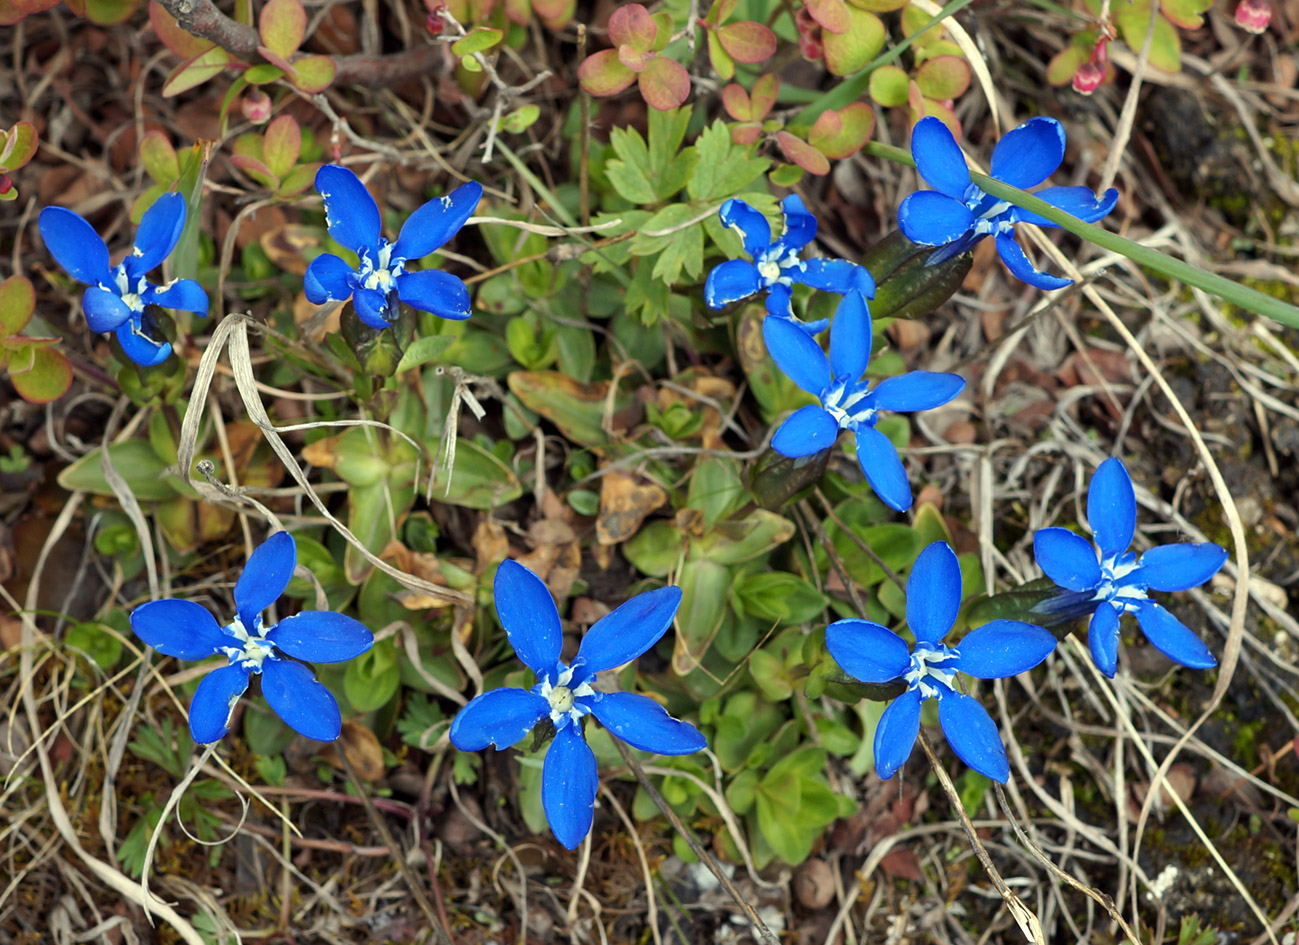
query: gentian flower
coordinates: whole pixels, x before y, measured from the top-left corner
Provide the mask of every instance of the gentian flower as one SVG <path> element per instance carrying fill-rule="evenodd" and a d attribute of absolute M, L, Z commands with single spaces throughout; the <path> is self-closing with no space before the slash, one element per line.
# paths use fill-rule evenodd
<path fill-rule="evenodd" d="M 369 650 L 374 641 L 369 629 L 350 617 L 326 611 L 304 611 L 266 627 L 260 613 L 276 601 L 286 589 L 296 565 L 296 544 L 288 531 L 274 533 L 252 553 L 234 588 L 236 611 L 233 621 L 222 628 L 206 609 L 191 601 L 168 599 L 147 603 L 133 611 L 129 620 L 137 636 L 163 654 L 191 661 L 224 654 L 230 662 L 206 675 L 197 688 L 188 713 L 193 740 L 201 745 L 216 741 L 226 734 L 237 699 L 247 690 L 251 674 L 262 674 L 262 692 L 272 709 L 292 728 L 308 738 L 323 741 L 335 740 L 341 732 L 341 712 L 333 696 L 298 659 L 326 663 L 347 661 Z"/>
<path fill-rule="evenodd" d="M 1206 669 L 1217 665 L 1206 645 L 1165 608 L 1148 599 L 1148 591 L 1180 591 L 1199 586 L 1216 574 L 1227 559 L 1227 550 L 1213 543 L 1178 543 L 1151 548 L 1139 557 L 1129 549 L 1136 528 L 1136 504 L 1133 484 L 1121 460 L 1110 457 L 1099 466 L 1088 488 L 1087 515 L 1096 545 L 1065 528 L 1053 527 L 1038 530 L 1033 537 L 1037 565 L 1074 600 L 1089 602 L 1093 609 L 1087 639 L 1096 666 L 1109 678 L 1116 674 L 1121 615 L 1133 612 L 1148 641 L 1170 659 L 1189 668 Z"/>
<path fill-rule="evenodd" d="M 118 266 L 110 267 L 108 248 L 90 224 L 75 212 L 61 207 L 47 207 L 40 212 L 38 224 L 44 242 L 56 261 L 76 280 L 89 284 L 83 295 L 83 307 L 89 328 L 96 332 L 114 331 L 124 352 L 135 363 L 149 367 L 161 363 L 171 353 L 171 345 L 160 337 L 145 308 L 150 305 L 207 315 L 209 302 L 205 292 L 196 281 L 182 278 L 157 287 L 145 277 L 172 253 L 185 226 L 186 204 L 180 193 L 167 193 L 158 198 L 143 215 L 132 250 Z"/>
<path fill-rule="evenodd" d="M 720 207 L 719 216 L 723 224 L 737 231 L 742 237 L 745 251 L 752 257 L 752 261 L 737 259 L 724 262 L 710 271 L 705 282 L 705 302 L 714 310 L 762 291 L 767 291 L 766 308 L 770 315 L 797 322 L 791 307 L 791 288 L 794 282 L 841 294 L 855 290 L 870 298 L 874 297 L 875 285 L 868 269 L 846 260 L 819 259 L 801 260 L 798 253 L 816 236 L 817 222 L 797 195 L 790 194 L 782 200 L 785 228 L 781 238 L 773 242 L 770 227 L 764 215 L 742 200 L 729 199 Z M 806 324 L 804 329 L 814 334 L 825 328 L 825 321 Z"/>
<path fill-rule="evenodd" d="M 555 837 L 568 849 L 575 849 L 590 830 L 598 784 L 596 758 L 583 737 L 581 718 L 591 713 L 612 733 L 637 749 L 667 755 L 691 754 L 705 748 L 705 740 L 693 726 L 670 717 L 656 701 L 630 692 L 598 692 L 590 685 L 597 673 L 633 661 L 657 642 L 672 623 L 683 596 L 679 587 L 665 587 L 635 596 L 595 623 L 586 634 L 571 666 L 560 661 L 562 634 L 559 613 L 546 585 L 527 568 L 509 559 L 500 564 L 493 587 L 499 619 L 516 654 L 535 674 L 538 682 L 529 689 L 501 688 L 478 695 L 455 716 L 450 729 L 450 741 L 461 751 L 479 751 L 492 744 L 499 749 L 516 744 L 540 722 L 549 719 L 556 733 L 543 762 L 542 804 Z"/>
<path fill-rule="evenodd" d="M 406 271 L 407 263 L 432 253 L 452 238 L 463 226 L 479 203 L 483 188 L 476 182 L 467 182 L 448 195 L 428 201 L 408 218 L 394 244 L 382 237 L 379 208 L 363 183 L 351 170 L 337 165 L 322 165 L 314 182 L 324 201 L 329 236 L 359 256 L 359 268 L 355 270 L 340 257 L 324 252 L 312 261 L 304 277 L 305 296 L 314 304 L 352 299 L 357 316 L 368 326 L 381 331 L 398 318 L 397 299 L 414 308 L 449 319 L 462 320 L 470 316 L 470 295 L 464 282 L 457 276 L 433 269 Z"/>
<path fill-rule="evenodd" d="M 912 651 L 901 637 L 879 624 L 859 619 L 838 620 L 826 628 L 826 646 L 845 673 L 866 683 L 884 684 L 903 679 L 908 689 L 887 706 L 877 725 L 873 744 L 878 777 L 886 780 L 901 768 L 910 754 L 919 731 L 921 704 L 925 699 L 939 699 L 939 721 L 952 750 L 969 767 L 1004 785 L 1010 775 L 1007 757 L 995 724 L 979 702 L 954 688 L 957 671 L 983 680 L 1009 677 L 1034 668 L 1054 649 L 1057 640 L 1049 631 L 1031 624 L 1005 619 L 994 620 L 968 633 L 955 648 L 941 642 L 957 618 L 962 598 L 962 580 L 958 559 L 948 544 L 940 541 L 927 546 L 917 558 L 907 583 L 906 608 L 907 624 L 917 640 Z"/>
<path fill-rule="evenodd" d="M 786 457 L 807 457 L 834 445 L 841 428 L 855 432 L 858 461 L 871 487 L 885 504 L 900 512 L 911 507 L 912 497 L 907 473 L 892 442 L 875 428 L 882 411 L 921 411 L 947 404 L 961 392 L 966 382 L 956 374 L 918 371 L 882 380 L 873 387 L 862 377 L 871 355 L 872 327 L 866 300 L 859 292 L 849 292 L 840 303 L 832 325 L 829 358 L 813 338 L 788 320 L 765 318 L 763 328 L 766 347 L 780 369 L 802 389 L 820 398 L 820 404 L 804 406 L 789 417 L 775 433 L 771 447 Z"/>
<path fill-rule="evenodd" d="M 1072 281 L 1037 270 L 1014 238 L 1014 225 L 1023 222 L 1043 227 L 1057 226 L 1045 218 L 988 194 L 972 182 L 966 160 L 948 128 L 932 115 L 919 121 L 912 132 L 911 151 L 920 175 L 935 190 L 915 192 L 903 200 L 897 216 L 903 233 L 916 244 L 947 247 L 930 257 L 929 263 L 936 264 L 964 252 L 988 235 L 994 235 L 1000 256 L 1011 273 L 1023 281 L 1041 289 L 1060 289 Z M 997 144 L 992 155 L 991 177 L 1023 190 L 1038 185 L 1059 167 L 1065 151 L 1065 136 L 1061 124 L 1052 118 L 1040 117 L 1031 119 L 1006 134 Z M 1119 193 L 1111 187 L 1100 199 L 1088 187 L 1049 187 L 1034 196 L 1088 223 L 1096 222 L 1113 210 Z"/>

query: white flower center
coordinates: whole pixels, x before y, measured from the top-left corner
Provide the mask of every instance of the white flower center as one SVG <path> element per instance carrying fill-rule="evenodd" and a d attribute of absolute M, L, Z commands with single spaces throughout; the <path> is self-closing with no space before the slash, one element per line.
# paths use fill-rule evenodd
<path fill-rule="evenodd" d="M 565 667 L 552 685 L 548 674 L 539 686 L 533 690 L 547 700 L 550 706 L 550 716 L 552 723 L 558 725 L 566 714 L 572 722 L 578 722 L 582 716 L 591 711 L 588 707 L 576 701 L 580 697 L 597 695 L 594 690 L 587 681 L 576 687 L 571 687 L 570 684 L 574 671 L 572 667 Z"/>
<path fill-rule="evenodd" d="M 268 658 L 274 658 L 272 645 L 263 638 L 260 617 L 256 622 L 253 633 L 249 632 L 237 616 L 226 628 L 242 645 L 222 648 L 233 663 L 242 663 L 245 669 L 260 673 L 263 662 Z"/>
<path fill-rule="evenodd" d="M 147 290 L 148 283 L 146 277 L 141 277 L 136 284 L 135 290 L 131 291 L 129 280 L 124 263 L 117 267 L 115 274 L 115 283 L 118 290 L 117 294 L 133 313 L 142 313 L 144 309 L 143 294 Z"/>
<path fill-rule="evenodd" d="M 1117 555 L 1101 562 L 1102 579 L 1091 599 L 1095 601 L 1109 601 L 1124 610 L 1132 611 L 1137 603 L 1148 599 L 1147 591 L 1138 584 L 1125 584 L 1123 579 L 1139 568 L 1135 555 Z"/>
<path fill-rule="evenodd" d="M 959 654 L 958 650 L 949 648 L 941 644 L 936 645 L 919 642 L 911 655 L 911 666 L 903 677 L 908 684 L 909 689 L 919 689 L 923 698 L 941 697 L 945 691 L 952 691 L 956 669 L 950 664 Z"/>
<path fill-rule="evenodd" d="M 869 406 L 869 389 L 865 384 L 855 385 L 847 378 L 837 378 L 821 395 L 823 407 L 838 423 L 841 429 L 849 429 L 855 424 L 871 424 L 879 412 L 876 408 Z"/>
<path fill-rule="evenodd" d="M 386 295 L 395 288 L 397 276 L 403 275 L 405 259 L 399 258 L 395 260 L 391 259 L 392 245 L 381 239 L 377 266 L 370 262 L 368 254 L 362 255 L 360 275 L 362 286 L 369 290 L 378 290 Z"/>

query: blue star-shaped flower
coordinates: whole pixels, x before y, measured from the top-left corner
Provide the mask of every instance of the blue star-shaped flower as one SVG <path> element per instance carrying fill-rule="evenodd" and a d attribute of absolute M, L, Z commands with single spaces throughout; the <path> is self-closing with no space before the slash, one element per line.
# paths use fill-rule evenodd
<path fill-rule="evenodd" d="M 199 284 L 190 279 L 175 280 L 161 287 L 148 282 L 147 274 L 162 263 L 174 249 L 185 225 L 186 205 L 180 193 L 168 193 L 158 198 L 143 215 L 131 252 L 115 267 L 110 267 L 108 247 L 85 219 L 67 208 L 47 207 L 41 211 L 38 224 L 43 240 L 54 258 L 75 279 L 88 285 L 82 300 L 88 326 L 94 332 L 114 331 L 123 350 L 131 360 L 145 367 L 161 363 L 171 352 L 170 344 L 159 337 L 145 310 L 150 304 L 207 316 L 209 300 Z"/>
<path fill-rule="evenodd" d="M 972 182 L 966 161 L 947 126 L 932 116 L 919 121 L 912 132 L 911 151 L 920 175 L 935 190 L 915 192 L 903 200 L 897 216 L 903 233 L 916 244 L 948 247 L 929 258 L 932 265 L 964 252 L 986 236 L 994 235 L 1000 256 L 1010 272 L 1023 281 L 1041 289 L 1058 289 L 1071 284 L 1070 280 L 1036 270 L 1014 238 L 1014 226 L 1022 221 L 1044 227 L 1057 226 L 1036 214 L 989 195 Z M 1038 116 L 1008 132 L 997 144 L 992 155 L 991 177 L 1023 190 L 1038 185 L 1057 169 L 1065 153 L 1065 134 L 1058 120 Z M 1049 187 L 1034 196 L 1088 223 L 1096 222 L 1113 210 L 1119 193 L 1111 187 L 1100 199 L 1087 187 Z"/>
<path fill-rule="evenodd" d="M 262 674 L 262 692 L 270 706 L 289 726 L 308 738 L 324 741 L 336 739 L 341 731 L 341 714 L 335 698 L 307 667 L 286 657 L 321 663 L 343 662 L 368 651 L 374 640 L 367 627 L 345 615 L 322 611 L 304 611 L 266 627 L 260 613 L 276 601 L 285 590 L 296 566 L 296 545 L 289 532 L 275 532 L 253 552 L 233 591 L 237 611 L 231 623 L 221 628 L 207 610 L 191 601 L 168 599 L 147 603 L 133 611 L 129 620 L 136 635 L 163 654 L 191 661 L 224 654 L 230 662 L 202 678 L 188 712 L 193 741 L 205 745 L 225 736 L 236 701 L 247 690 L 251 674 Z"/>
<path fill-rule="evenodd" d="M 780 369 L 802 389 L 820 398 L 821 404 L 802 407 L 787 419 L 773 436 L 772 447 L 786 457 L 807 457 L 834 445 L 842 428 L 855 432 L 858 461 L 874 492 L 890 507 L 901 512 L 911 507 L 912 497 L 907 473 L 891 441 L 874 427 L 883 411 L 922 411 L 944 405 L 961 393 L 966 381 L 956 374 L 919 371 L 885 379 L 873 387 L 862 377 L 871 355 L 872 327 L 866 300 L 859 292 L 849 292 L 840 303 L 832 326 L 829 358 L 813 338 L 789 320 L 765 318 L 763 330 L 766 347 Z"/>
<path fill-rule="evenodd" d="M 1140 556 L 1128 550 L 1136 528 L 1136 502 L 1133 484 L 1121 460 L 1110 457 L 1095 472 L 1088 490 L 1087 515 L 1096 545 L 1065 528 L 1053 527 L 1038 530 L 1033 537 L 1036 562 L 1052 582 L 1094 604 L 1087 640 L 1096 666 L 1111 679 L 1116 674 L 1121 615 L 1132 612 L 1149 641 L 1170 659 L 1190 668 L 1205 669 L 1217 665 L 1207 646 L 1166 609 L 1148 599 L 1148 591 L 1180 591 L 1199 586 L 1216 574 L 1227 559 L 1227 551 L 1214 543 L 1179 543 L 1152 548 Z"/>
<path fill-rule="evenodd" d="M 535 674 L 538 681 L 531 689 L 503 688 L 480 694 L 461 710 L 452 722 L 449 739 L 461 751 L 479 751 L 491 744 L 501 749 L 515 744 L 547 717 L 557 730 L 545 758 L 542 779 L 542 805 L 555 836 L 567 849 L 575 849 L 591 829 L 598 784 L 596 758 L 583 737 L 581 718 L 591 713 L 612 733 L 637 749 L 668 755 L 690 754 L 705 748 L 705 739 L 692 725 L 672 718 L 659 704 L 644 696 L 626 692 L 599 692 L 590 685 L 597 673 L 633 661 L 657 642 L 672 623 L 683 596 L 679 587 L 666 587 L 635 596 L 595 623 L 586 634 L 571 666 L 560 661 L 562 634 L 558 609 L 544 583 L 526 567 L 507 559 L 498 568 L 494 586 L 495 602 L 499 619 L 516 654 Z"/>
<path fill-rule="evenodd" d="M 967 766 L 1004 785 L 1009 775 L 1008 761 L 995 723 L 977 701 L 953 687 L 957 671 L 981 679 L 1004 678 L 1028 671 L 1041 663 L 1057 644 L 1054 635 L 1039 626 L 1011 620 L 994 620 L 968 633 L 954 649 L 941 642 L 956 620 L 962 599 L 962 580 L 958 560 L 947 542 L 936 542 L 926 547 L 917 558 L 907 583 L 906 606 L 907 624 L 917 640 L 913 651 L 899 635 L 878 624 L 860 619 L 839 620 L 826 627 L 826 646 L 845 673 L 866 683 L 884 684 L 904 679 L 908 690 L 887 706 L 877 726 L 873 745 L 878 776 L 886 780 L 901 768 L 910 754 L 919 731 L 921 703 L 928 698 L 939 699 L 939 721 L 952 749 Z"/>
<path fill-rule="evenodd" d="M 727 200 L 718 211 L 722 223 L 738 232 L 752 261 L 738 259 L 725 262 L 709 271 L 705 285 L 705 302 L 714 310 L 762 291 L 767 291 L 766 308 L 770 315 L 796 321 L 791 305 L 791 287 L 795 282 L 840 294 L 855 290 L 870 298 L 874 298 L 875 284 L 868 270 L 857 264 L 844 260 L 819 259 L 801 260 L 798 253 L 816 236 L 817 222 L 798 196 L 790 194 L 782 202 L 786 228 L 780 239 L 773 242 L 770 227 L 764 215 L 745 202 L 737 199 Z M 825 328 L 825 321 L 806 324 L 804 329 L 814 334 Z"/>
<path fill-rule="evenodd" d="M 470 295 L 464 282 L 457 276 L 432 269 L 407 271 L 406 265 L 439 249 L 461 229 L 479 203 L 483 188 L 476 182 L 467 182 L 448 195 L 430 200 L 408 217 L 395 243 L 389 243 L 381 234 L 381 217 L 373 197 L 352 170 L 336 165 L 321 166 L 314 182 L 324 201 L 329 236 L 359 256 L 359 268 L 355 270 L 341 258 L 327 252 L 314 258 L 304 278 L 305 296 L 315 304 L 352 299 L 356 313 L 365 324 L 377 330 L 385 329 L 397 318 L 397 299 L 416 309 L 449 319 L 462 320 L 470 316 Z"/>

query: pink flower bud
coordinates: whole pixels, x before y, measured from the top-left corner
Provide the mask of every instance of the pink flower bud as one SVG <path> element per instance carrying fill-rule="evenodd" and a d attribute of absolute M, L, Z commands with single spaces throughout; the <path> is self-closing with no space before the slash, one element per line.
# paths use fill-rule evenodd
<path fill-rule="evenodd" d="M 1266 31 L 1270 22 L 1272 10 L 1268 0 L 1241 0 L 1235 10 L 1235 19 L 1237 26 L 1251 33 L 1260 34 Z"/>
<path fill-rule="evenodd" d="M 445 3 L 433 3 L 428 6 L 430 11 L 426 19 L 426 29 L 431 35 L 438 36 L 442 34 L 445 28 L 446 22 L 440 14 L 447 9 Z"/>
<path fill-rule="evenodd" d="M 272 110 L 272 102 L 269 96 L 258 87 L 254 86 L 243 97 L 241 103 L 241 111 L 245 118 L 254 124 L 260 125 L 269 120 Z"/>
<path fill-rule="evenodd" d="M 13 187 L 13 180 L 6 174 L 0 174 L 0 195 L 7 194 Z"/>
<path fill-rule="evenodd" d="M 1084 95 L 1090 95 L 1100 86 L 1106 77 L 1109 65 L 1108 54 L 1109 37 L 1103 35 L 1095 45 L 1089 59 L 1078 68 L 1072 79 L 1072 86 L 1077 93 Z"/>
<path fill-rule="evenodd" d="M 816 61 L 824 58 L 824 48 L 821 38 L 821 27 L 812 17 L 805 7 L 799 7 L 795 15 L 795 23 L 799 33 L 799 48 L 804 58 L 810 61 Z"/>

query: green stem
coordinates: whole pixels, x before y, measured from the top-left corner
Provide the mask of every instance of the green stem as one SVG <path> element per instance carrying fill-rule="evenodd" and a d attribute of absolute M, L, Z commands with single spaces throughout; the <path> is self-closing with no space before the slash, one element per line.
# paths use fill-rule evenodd
<path fill-rule="evenodd" d="M 1299 328 L 1299 307 L 1295 306 L 1122 237 L 1093 224 L 1086 223 L 1026 192 L 983 174 L 971 173 L 971 180 L 987 193 L 1039 215 L 1066 230 L 1105 249 L 1124 255 L 1140 265 L 1172 279 L 1203 290 L 1248 311 L 1271 318 L 1290 327 Z M 871 141 L 864 149 L 872 155 L 915 167 L 914 159 L 905 150 Z"/>

